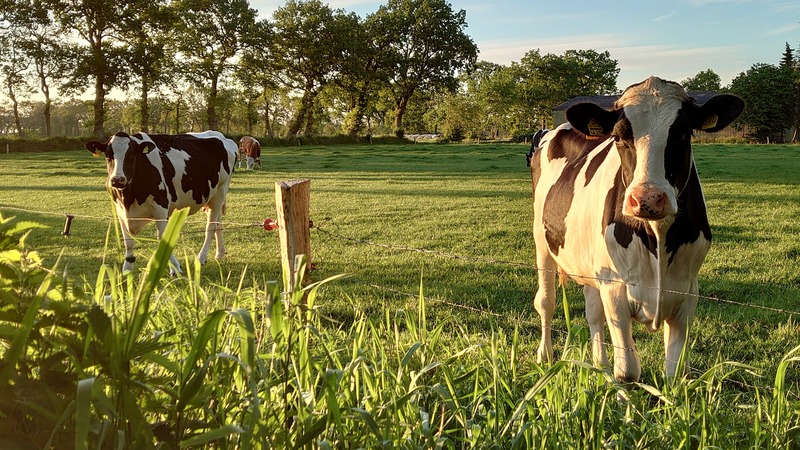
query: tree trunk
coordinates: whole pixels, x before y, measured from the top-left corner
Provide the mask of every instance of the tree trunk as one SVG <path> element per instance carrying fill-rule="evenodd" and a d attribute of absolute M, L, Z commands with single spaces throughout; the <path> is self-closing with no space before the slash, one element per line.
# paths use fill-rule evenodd
<path fill-rule="evenodd" d="M 149 133 L 149 123 L 150 117 L 148 100 L 149 86 L 148 81 L 145 76 L 142 79 L 142 85 L 140 101 L 140 110 L 141 118 L 140 129 L 142 132 Z"/>
<path fill-rule="evenodd" d="M 104 102 L 105 98 L 104 75 L 98 75 L 95 81 L 94 117 L 94 126 L 93 135 L 98 139 L 103 139 L 105 136 L 104 126 L 105 114 Z"/>
<path fill-rule="evenodd" d="M 13 111 L 15 126 L 16 131 L 19 138 L 23 138 L 20 117 L 19 115 L 18 102 L 16 98 L 15 92 L 13 88 L 13 84 L 10 76 L 7 80 L 8 96 L 11 99 Z"/>
<path fill-rule="evenodd" d="M 300 106 L 296 113 L 294 119 L 292 120 L 288 131 L 289 137 L 297 136 L 306 119 L 308 109 L 311 102 L 308 100 L 309 94 L 307 90 L 303 95 L 300 102 Z"/>
<path fill-rule="evenodd" d="M 270 107 L 269 103 L 265 103 L 264 121 L 265 123 L 264 136 L 267 136 L 274 139 L 274 134 L 271 122 L 270 112 L 269 107 Z"/>
<path fill-rule="evenodd" d="M 349 114 L 349 129 L 345 131 L 352 138 L 356 138 L 361 131 L 363 124 L 363 117 L 364 117 L 367 104 L 367 99 L 365 90 L 362 90 L 359 94 L 352 109 Z"/>
<path fill-rule="evenodd" d="M 314 118 L 314 114 L 313 101 L 312 103 L 307 109 L 307 116 L 305 122 L 305 126 L 304 135 L 313 135 Z"/>
<path fill-rule="evenodd" d="M 215 77 L 212 81 L 207 101 L 207 112 L 208 126 L 210 130 L 217 130 L 218 124 L 218 119 L 215 106 L 217 97 L 217 89 L 218 79 Z"/>
<path fill-rule="evenodd" d="M 51 118 L 51 111 L 52 101 L 49 94 L 49 87 L 47 83 L 47 79 L 43 72 L 43 71 L 37 69 L 39 75 L 40 81 L 40 89 L 44 96 L 45 100 L 44 105 L 44 109 L 43 113 L 45 121 L 45 137 L 50 137 L 52 133 Z"/>
<path fill-rule="evenodd" d="M 180 95 L 176 101 L 176 110 L 175 127 L 175 131 L 174 129 L 175 134 L 179 134 L 180 132 L 180 111 L 181 97 Z"/>
<path fill-rule="evenodd" d="M 405 95 L 396 100 L 396 110 L 394 127 L 394 131 L 397 136 L 401 138 L 404 134 L 403 123 L 403 117 L 406 110 L 410 95 L 406 96 Z"/>

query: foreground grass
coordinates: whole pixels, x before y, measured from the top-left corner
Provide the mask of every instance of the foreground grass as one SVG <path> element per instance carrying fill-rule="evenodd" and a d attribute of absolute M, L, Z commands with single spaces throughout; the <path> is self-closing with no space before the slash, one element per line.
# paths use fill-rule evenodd
<path fill-rule="evenodd" d="M 38 255 L 24 247 L 26 224 L 16 225 L 0 217 L 0 257 L 3 342 L 8 342 L 0 372 L 0 444 L 5 448 L 120 448 L 545 448 L 794 448 L 800 444 L 800 401 L 788 393 L 787 369 L 800 362 L 800 345 L 778 362 L 775 379 L 769 387 L 744 386 L 731 391 L 728 384 L 733 374 L 754 369 L 735 362 L 719 362 L 702 374 L 653 384 L 619 385 L 607 372 L 589 366 L 588 329 L 577 324 L 569 330 L 561 361 L 542 367 L 530 359 L 534 348 L 521 337 L 519 328 L 473 330 L 449 316 L 431 324 L 423 288 L 409 309 L 382 308 L 381 315 L 370 316 L 353 300 L 353 321 L 338 324 L 321 314 L 319 289 L 327 280 L 282 296 L 273 282 L 250 288 L 202 283 L 197 266 L 189 268 L 187 278 L 162 279 L 185 214 L 175 215 L 142 275 L 121 277 L 114 268 L 103 266 L 85 293 L 40 267 Z"/>
<path fill-rule="evenodd" d="M 546 444 L 540 448 L 567 448 L 577 442 L 623 448 L 717 445 L 723 448 L 789 446 L 797 427 L 798 367 L 792 360 L 800 331 L 795 315 L 753 308 L 757 306 L 800 311 L 800 200 L 797 147 L 777 146 L 697 146 L 695 151 L 709 206 L 715 243 L 700 276 L 701 301 L 691 339 L 692 373 L 673 386 L 663 381 L 663 346 L 660 334 L 635 333 L 643 360 L 645 389 L 619 386 L 585 364 L 583 304 L 578 288 L 567 289 L 575 330 L 569 330 L 561 314 L 556 320 L 557 347 L 566 363 L 542 368 L 530 360 L 538 340 L 538 323 L 530 306 L 534 275 L 530 230 L 530 180 L 523 162 L 524 147 L 513 145 L 455 146 L 290 147 L 265 156 L 263 171 L 236 172 L 226 219 L 227 259 L 193 271 L 187 280 L 170 280 L 158 283 L 143 335 L 144 350 L 133 357 L 131 385 L 109 380 L 104 354 L 88 343 L 98 338 L 79 334 L 69 348 L 46 355 L 61 363 L 62 352 L 82 356 L 92 348 L 91 364 L 70 360 L 70 367 L 95 390 L 119 392 L 136 385 L 137 397 L 110 408 L 112 398 L 95 400 L 89 421 L 93 442 L 110 437 L 118 425 L 131 443 L 136 432 L 120 424 L 131 417 L 117 408 L 142 408 L 143 440 L 187 444 L 224 435 L 229 446 L 247 446 L 246 442 L 303 442 L 379 446 L 383 435 L 397 447 L 403 442 L 447 442 L 460 447 L 486 447 L 493 442 Z M 63 247 L 58 273 L 67 272 L 74 289 L 88 294 L 59 302 L 51 315 L 65 314 L 84 325 L 89 319 L 70 316 L 72 309 L 95 308 L 77 298 L 92 299 L 110 318 L 132 314 L 136 282 L 113 274 L 121 253 L 110 218 L 110 203 L 102 187 L 105 164 L 82 151 L 51 154 L 3 155 L 4 172 L 0 179 L 0 211 L 50 226 L 32 230 L 26 242 L 41 253 L 45 266 L 52 267 Z M 326 286 L 311 317 L 292 326 L 292 339 L 309 332 L 305 356 L 291 354 L 304 346 L 280 347 L 271 331 L 272 295 L 266 280 L 279 279 L 277 239 L 250 225 L 274 214 L 274 180 L 312 178 L 312 256 L 318 267 L 312 278 L 319 280 L 347 272 L 351 276 Z M 54 440 L 53 430 L 71 430 L 75 380 L 52 375 L 67 370 L 60 365 L 42 372 L 60 389 L 43 409 L 40 399 L 17 399 L 26 409 L 59 411 L 42 433 Z M 202 240 L 200 215 L 188 218 L 176 245 L 178 255 L 194 255 Z M 247 321 L 251 321 L 256 369 L 246 369 L 236 346 L 248 341 Z M 70 238 L 60 236 L 64 212 L 76 215 Z M 214 322 L 214 338 L 206 342 L 197 336 L 207 321 Z M 143 238 L 138 252 L 142 257 L 154 252 L 158 243 Z M 329 397 L 343 399 L 338 413 L 325 409 Z M 447 401 L 447 369 L 456 386 Z M 189 349 L 199 346 L 193 364 L 186 365 Z M 241 424 L 271 423 L 256 431 Z M 325 380 L 338 382 L 333 390 L 323 390 Z M 299 421 L 301 406 L 314 410 Z M 286 307 L 285 315 L 299 314 L 297 307 Z M 423 301 L 419 295 L 420 278 L 426 289 Z M 521 401 L 537 385 L 536 397 Z M 631 403 L 615 401 L 619 395 L 631 397 Z M 425 340 L 411 330 L 425 330 Z M 546 428 L 563 433 L 546 436 Z M 408 251 L 401 246 L 435 251 Z M 49 333 L 67 333 L 57 326 Z"/>

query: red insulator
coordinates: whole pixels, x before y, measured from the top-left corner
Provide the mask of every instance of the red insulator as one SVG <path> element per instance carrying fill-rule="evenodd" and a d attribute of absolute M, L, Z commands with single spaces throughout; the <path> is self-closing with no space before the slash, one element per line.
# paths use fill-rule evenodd
<path fill-rule="evenodd" d="M 279 228 L 279 225 L 274 220 L 270 218 L 266 218 L 263 223 L 263 228 L 267 231 L 272 231 Z"/>

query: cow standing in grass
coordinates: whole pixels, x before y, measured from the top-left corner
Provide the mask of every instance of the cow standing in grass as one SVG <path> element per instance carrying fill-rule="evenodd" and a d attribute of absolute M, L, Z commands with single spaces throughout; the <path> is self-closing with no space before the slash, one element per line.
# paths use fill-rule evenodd
<path fill-rule="evenodd" d="M 250 136 L 243 136 L 239 142 L 239 147 L 240 153 L 246 161 L 248 170 L 252 170 L 257 163 L 260 169 L 260 163 L 261 149 L 259 141 Z"/>
<path fill-rule="evenodd" d="M 597 364 L 608 367 L 603 326 L 607 322 L 613 346 L 615 375 L 618 380 L 634 381 L 639 379 L 641 370 L 631 331 L 632 319 L 645 324 L 651 332 L 658 330 L 663 322 L 667 376 L 674 376 L 690 329 L 698 298 L 698 272 L 710 247 L 711 235 L 703 193 L 692 155 L 691 140 L 693 129 L 714 132 L 724 128 L 739 116 L 745 104 L 734 95 L 716 95 L 701 106 L 696 105 L 679 84 L 652 77 L 625 90 L 611 112 L 589 103 L 572 106 L 567 112 L 567 123 L 546 134 L 530 159 L 534 193 L 534 236 L 538 269 L 538 288 L 533 303 L 541 317 L 542 337 L 537 356 L 540 361 L 552 360 L 551 328 L 556 299 L 555 276 L 559 271 L 584 286 L 587 318 L 593 344 L 593 358 Z"/>
<path fill-rule="evenodd" d="M 88 142 L 85 147 L 97 156 L 103 155 L 106 159 L 108 175 L 106 186 L 112 194 L 124 238 L 125 252 L 124 272 L 131 271 L 135 261 L 133 236 L 139 233 L 144 226 L 154 220 L 159 240 L 164 232 L 169 215 L 176 209 L 189 208 L 190 215 L 202 208 L 208 213 L 204 244 L 197 257 L 201 264 L 206 262 L 212 236 L 216 238 L 216 259 L 222 258 L 225 253 L 221 220 L 226 204 L 226 197 L 237 156 L 237 144 L 216 131 L 177 135 L 158 135 L 117 133 L 106 143 L 95 141 Z M 171 255 L 171 272 L 180 272 L 180 264 L 175 256 Z"/>

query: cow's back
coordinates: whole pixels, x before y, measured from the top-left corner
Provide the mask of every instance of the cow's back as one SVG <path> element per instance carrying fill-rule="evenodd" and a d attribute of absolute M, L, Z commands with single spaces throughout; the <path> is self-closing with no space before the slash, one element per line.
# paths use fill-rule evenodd
<path fill-rule="evenodd" d="M 161 162 L 170 197 L 170 210 L 188 207 L 193 212 L 205 205 L 217 196 L 226 194 L 235 164 L 237 149 L 235 142 L 214 131 L 176 135 L 148 135 L 161 151 Z"/>

